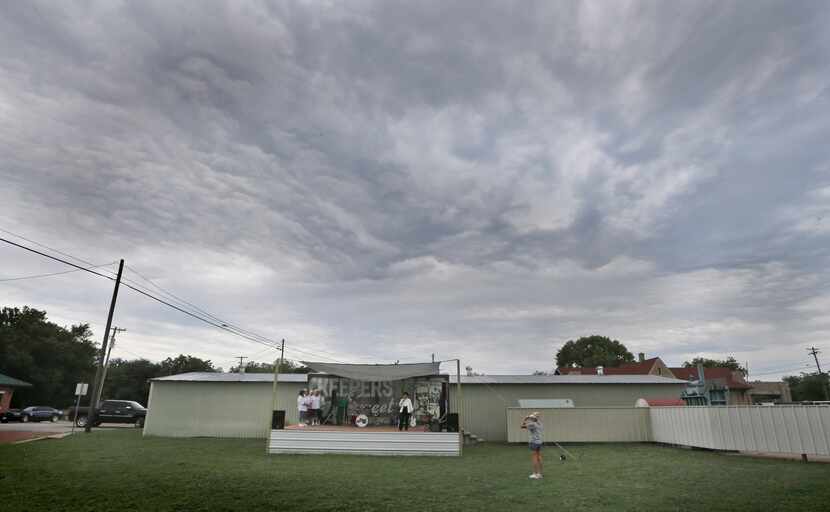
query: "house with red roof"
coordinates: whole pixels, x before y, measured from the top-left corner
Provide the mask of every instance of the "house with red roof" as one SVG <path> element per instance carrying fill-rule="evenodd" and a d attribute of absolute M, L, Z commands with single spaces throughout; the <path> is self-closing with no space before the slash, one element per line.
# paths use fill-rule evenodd
<path fill-rule="evenodd" d="M 555 374 L 566 375 L 646 375 L 661 376 L 669 378 L 675 378 L 674 374 L 659 357 L 655 357 L 646 359 L 644 353 L 639 353 L 637 362 L 623 363 L 616 367 L 589 367 L 573 368 L 565 367 L 557 368 Z"/>

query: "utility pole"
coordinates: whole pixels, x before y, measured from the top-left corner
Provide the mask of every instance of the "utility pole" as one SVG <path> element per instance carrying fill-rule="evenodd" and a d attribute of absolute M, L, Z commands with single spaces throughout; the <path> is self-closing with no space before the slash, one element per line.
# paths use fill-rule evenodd
<path fill-rule="evenodd" d="M 284 356 L 285 340 L 281 339 L 280 358 L 275 364 L 273 380 L 272 397 L 272 408 L 271 429 L 284 428 L 285 422 L 285 411 L 278 411 L 278 393 L 277 395 L 279 371 L 284 362 Z M 268 443 L 266 443 L 266 450 L 268 450 Z M 282 412 L 282 416 L 280 419 L 280 412 Z M 270 438 L 270 434 L 265 437 Z"/>
<path fill-rule="evenodd" d="M 808 350 L 808 353 L 812 355 L 814 357 L 817 368 L 819 374 L 822 374 L 822 372 L 817 356 L 821 352 L 814 347 L 810 347 L 810 350 Z"/>
<path fill-rule="evenodd" d="M 109 346 L 108 346 L 101 379 L 101 384 L 98 391 L 95 401 L 100 403 L 103 388 L 105 383 L 109 365 L 111 352 L 114 347 L 116 334 L 119 332 L 126 332 L 126 329 L 120 328 L 116 326 L 111 328 L 112 333 L 110 339 Z"/>
<path fill-rule="evenodd" d="M 237 356 L 236 358 L 240 360 L 240 362 L 238 368 L 238 373 L 245 373 L 245 369 L 243 366 L 243 361 L 244 359 L 248 359 L 248 357 L 244 356 Z"/>
<path fill-rule="evenodd" d="M 817 367 L 818 373 L 820 379 L 824 380 L 825 376 L 821 369 L 817 356 L 821 352 L 812 345 L 808 353 L 813 356 Z M 825 380 L 823 388 L 824 388 L 824 393 L 827 400 L 830 400 L 830 383 Z"/>
<path fill-rule="evenodd" d="M 93 391 L 90 397 L 89 409 L 85 431 L 87 433 L 91 432 L 92 426 L 96 421 L 98 403 L 96 397 L 100 396 L 99 386 L 103 383 L 102 377 L 104 360 L 107 352 L 107 345 L 118 293 L 124 266 L 124 260 L 120 259 L 119 266 L 110 305 L 106 326 L 104 331 L 103 340 L 96 372 L 93 383 Z"/>

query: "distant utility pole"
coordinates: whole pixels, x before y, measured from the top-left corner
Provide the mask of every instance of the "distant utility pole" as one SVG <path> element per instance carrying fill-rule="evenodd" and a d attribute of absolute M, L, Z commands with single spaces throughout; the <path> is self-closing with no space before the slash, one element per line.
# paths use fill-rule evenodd
<path fill-rule="evenodd" d="M 808 350 L 808 353 L 812 355 L 814 357 L 817 368 L 819 374 L 822 374 L 822 372 L 817 356 L 821 352 L 814 347 L 810 347 L 810 350 Z"/>
<path fill-rule="evenodd" d="M 244 359 L 248 359 L 248 357 L 244 356 L 237 356 L 236 358 L 240 360 L 238 369 L 238 373 L 243 373 L 246 371 L 245 370 L 243 366 L 243 361 Z"/>
<path fill-rule="evenodd" d="M 86 434 L 92 431 L 92 426 L 96 421 L 98 403 L 96 397 L 100 395 L 99 387 L 103 382 L 102 378 L 104 361 L 107 353 L 107 346 L 120 284 L 125 260 L 121 259 L 120 261 L 109 310 L 100 353 L 97 370 L 94 378 L 92 392 L 90 396 L 89 410 L 85 430 Z"/>
<path fill-rule="evenodd" d="M 97 395 L 95 399 L 96 402 L 100 402 L 103 388 L 105 383 L 109 365 L 111 352 L 114 347 L 116 334 L 119 332 L 126 332 L 126 329 L 120 328 L 116 326 L 111 328 L 111 335 L 110 340 L 105 359 L 101 381 L 101 385 L 99 386 Z"/>
<path fill-rule="evenodd" d="M 818 372 L 820 378 L 824 377 L 824 374 L 821 369 L 817 356 L 821 352 L 813 346 L 807 352 L 814 357 Z M 826 399 L 830 400 L 830 386 L 830 382 L 825 382 L 826 386 L 823 386 Z"/>

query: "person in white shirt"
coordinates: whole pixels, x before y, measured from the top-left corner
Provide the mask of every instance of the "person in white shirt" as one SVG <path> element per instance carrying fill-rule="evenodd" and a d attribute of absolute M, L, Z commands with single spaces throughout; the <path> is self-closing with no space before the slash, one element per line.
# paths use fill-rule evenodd
<path fill-rule="evenodd" d="M 399 402 L 399 430 L 409 430 L 410 418 L 413 409 L 412 403 L 407 392 L 404 392 Z"/>
<path fill-rule="evenodd" d="M 306 424 L 307 420 L 307 413 L 306 390 L 302 389 L 299 393 L 297 399 L 297 406 L 298 408 L 300 425 L 302 426 Z"/>
<path fill-rule="evenodd" d="M 319 425 L 321 421 L 321 414 L 320 405 L 321 407 L 320 391 L 316 389 L 311 392 L 310 397 L 309 417 L 310 416 L 312 425 Z"/>

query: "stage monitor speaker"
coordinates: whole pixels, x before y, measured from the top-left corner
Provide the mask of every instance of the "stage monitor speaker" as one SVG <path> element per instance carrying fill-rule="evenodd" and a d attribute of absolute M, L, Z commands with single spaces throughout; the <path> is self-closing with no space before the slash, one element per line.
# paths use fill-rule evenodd
<path fill-rule="evenodd" d="M 272 413 L 271 428 L 275 430 L 280 430 L 285 428 L 285 410 L 273 410 Z"/>
<path fill-rule="evenodd" d="M 459 432 L 459 418 L 457 413 L 449 413 L 447 414 L 446 427 L 447 432 Z"/>

